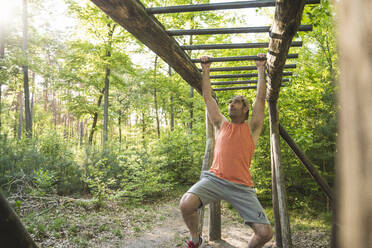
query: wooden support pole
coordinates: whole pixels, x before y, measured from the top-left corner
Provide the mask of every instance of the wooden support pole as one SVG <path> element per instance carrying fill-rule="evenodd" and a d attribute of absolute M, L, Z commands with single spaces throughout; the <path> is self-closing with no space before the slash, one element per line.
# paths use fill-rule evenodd
<path fill-rule="evenodd" d="M 262 26 L 260 27 L 249 27 L 227 28 L 222 28 L 206 29 L 202 29 L 180 30 L 169 30 L 165 31 L 171 36 L 193 35 L 207 35 L 222 34 L 226 34 L 247 33 L 265 33 L 270 32 L 271 27 L 269 26 Z M 312 25 L 301 25 L 298 30 L 299 31 L 312 31 Z"/>
<path fill-rule="evenodd" d="M 267 94 L 267 99 L 269 107 L 270 125 L 270 132 L 271 156 L 273 183 L 273 203 L 275 219 L 276 237 L 276 241 L 277 247 L 284 248 L 291 248 L 292 246 L 289 219 L 287 207 L 287 201 L 281 159 L 279 133 L 279 116 L 277 102 L 283 75 L 283 70 L 287 57 L 289 48 L 293 38 L 299 28 L 305 3 L 305 0 L 282 0 L 276 2 L 274 21 L 270 31 L 270 36 L 269 51 L 267 57 L 268 85 Z"/>
<path fill-rule="evenodd" d="M 315 167 L 304 153 L 295 142 L 289 135 L 283 127 L 279 124 L 279 131 L 282 138 L 284 139 L 291 149 L 303 164 L 308 171 L 323 191 L 330 201 L 332 207 L 334 206 L 333 201 L 334 200 L 332 191 L 330 187 L 324 178 L 320 175 Z"/>
<path fill-rule="evenodd" d="M 342 0 L 333 2 L 338 5 L 338 34 L 340 57 L 340 70 L 339 105 L 339 121 L 337 163 L 337 186 L 339 198 L 337 205 L 339 232 L 337 236 L 338 243 L 333 247 L 347 248 L 351 247 L 366 248 L 372 247 L 372 146 L 372 113 L 371 109 L 372 103 L 372 24 L 371 13 L 372 9 L 371 0 Z"/>
<path fill-rule="evenodd" d="M 0 241 L 1 247 L 22 248 L 37 248 L 37 246 L 28 233 L 17 215 L 14 211 L 10 206 L 8 202 L 0 189 Z"/>
<path fill-rule="evenodd" d="M 200 93 L 201 93 L 201 74 L 194 64 L 191 61 L 188 55 L 181 49 L 176 40 L 167 34 L 163 26 L 154 16 L 147 14 L 144 6 L 137 0 L 90 0 L 115 21 L 136 37 L 136 38 L 153 51 L 175 70 L 182 78 Z"/>
<path fill-rule="evenodd" d="M 291 234 L 289 220 L 289 216 L 287 206 L 287 198 L 285 186 L 285 182 L 281 160 L 280 142 L 279 131 L 279 114 L 276 100 L 269 100 L 268 102 L 270 123 L 270 138 L 271 152 L 272 174 L 272 181 L 274 190 L 273 191 L 277 195 L 273 195 L 273 204 L 275 220 L 276 236 L 277 247 L 282 248 L 291 248 L 292 246 Z"/>
<path fill-rule="evenodd" d="M 214 128 L 212 123 L 209 119 L 207 111 L 205 115 L 206 123 L 206 144 L 204 157 L 202 167 L 202 172 L 209 170 L 212 164 L 213 160 L 213 154 L 215 138 L 214 133 Z M 220 205 L 220 201 L 210 204 L 209 229 L 209 240 L 217 240 L 221 239 L 221 218 Z M 198 232 L 202 233 L 203 224 L 204 220 L 204 207 L 199 210 L 199 219 Z"/>

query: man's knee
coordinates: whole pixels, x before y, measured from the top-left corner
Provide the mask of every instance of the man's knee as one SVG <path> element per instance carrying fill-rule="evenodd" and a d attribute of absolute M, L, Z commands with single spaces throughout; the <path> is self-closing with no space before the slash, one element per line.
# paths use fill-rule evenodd
<path fill-rule="evenodd" d="M 191 214 L 195 212 L 200 207 L 201 203 L 199 197 L 191 193 L 185 193 L 181 199 L 179 205 L 180 211 L 181 209 L 182 214 Z"/>
<path fill-rule="evenodd" d="M 253 229 L 254 229 L 255 235 L 257 235 L 263 242 L 267 242 L 271 240 L 273 236 L 273 232 L 271 226 L 268 224 L 256 224 Z"/>

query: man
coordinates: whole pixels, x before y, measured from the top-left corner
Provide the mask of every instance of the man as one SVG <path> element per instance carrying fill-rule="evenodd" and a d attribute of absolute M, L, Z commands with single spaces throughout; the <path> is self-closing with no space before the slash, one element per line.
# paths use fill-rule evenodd
<path fill-rule="evenodd" d="M 239 213 L 248 225 L 254 230 L 254 234 L 248 245 L 249 248 L 257 248 L 261 247 L 272 238 L 272 228 L 261 205 L 258 200 L 253 184 L 250 173 L 250 163 L 261 132 L 264 120 L 264 115 L 266 91 L 265 68 L 266 60 L 256 60 L 255 62 L 258 69 L 258 80 L 256 97 L 252 112 L 251 120 L 247 121 L 249 114 L 249 105 L 247 99 L 243 96 L 236 96 L 231 99 L 228 108 L 228 112 L 231 122 L 228 121 L 226 117 L 222 115 L 215 100 L 212 96 L 212 92 L 209 75 L 211 62 L 208 62 L 208 56 L 201 57 L 203 74 L 202 77 L 202 92 L 209 118 L 215 129 L 215 136 L 216 140 L 214 150 L 213 163 L 210 170 L 202 173 L 201 180 L 191 187 L 183 196 L 180 202 L 180 208 L 185 222 L 190 232 L 191 237 L 188 243 L 188 248 L 200 248 L 204 246 L 204 240 L 197 231 L 198 221 L 197 210 L 211 202 L 223 199 L 229 202 Z M 259 54 L 259 58 L 264 58 L 265 54 Z"/>

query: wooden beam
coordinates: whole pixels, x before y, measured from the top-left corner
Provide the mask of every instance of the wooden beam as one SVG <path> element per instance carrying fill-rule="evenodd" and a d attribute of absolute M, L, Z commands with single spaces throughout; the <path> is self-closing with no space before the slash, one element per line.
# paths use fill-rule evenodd
<path fill-rule="evenodd" d="M 207 61 L 214 62 L 219 62 L 238 61 L 248 61 L 261 60 L 265 60 L 265 58 L 259 58 L 259 57 L 255 55 L 256 56 L 243 56 L 225 57 L 215 57 L 209 58 L 209 60 Z M 298 58 L 298 54 L 288 54 L 288 56 L 287 57 L 291 59 Z M 191 59 L 192 62 L 197 63 L 201 63 L 201 60 L 199 59 Z"/>
<path fill-rule="evenodd" d="M 11 207 L 6 199 L 0 189 L 0 241 L 1 247 L 24 248 L 36 248 L 38 247 L 32 239 L 23 225 L 17 215 Z"/>
<path fill-rule="evenodd" d="M 338 225 L 340 226 L 338 236 L 338 247 L 343 248 L 351 247 L 366 248 L 372 247 L 372 130 L 372 117 L 371 113 L 372 99 L 372 86 L 371 82 L 372 74 L 372 35 L 371 14 L 372 6 L 370 0 L 343 0 L 334 2 L 337 6 L 338 35 L 340 58 L 340 79 L 338 103 L 340 104 L 338 121 L 339 125 L 337 151 L 337 186 L 339 195 L 337 211 Z"/>
<path fill-rule="evenodd" d="M 305 154 L 290 136 L 283 127 L 279 124 L 279 131 L 281 136 L 286 142 L 294 153 L 299 159 L 317 183 L 318 185 L 331 202 L 332 208 L 334 205 L 334 200 L 332 191 L 330 187 L 324 178 L 320 175 L 315 167 L 308 158 Z"/>
<path fill-rule="evenodd" d="M 147 8 L 146 10 L 148 14 L 156 14 L 175 13 L 205 11 L 221 10 L 232 9 L 251 8 L 268 7 L 275 7 L 275 0 L 257 0 L 255 1 L 241 1 L 231 2 L 202 4 L 184 5 L 164 7 L 155 7 Z M 305 3 L 310 4 L 319 4 L 321 0 L 309 0 Z"/>
<path fill-rule="evenodd" d="M 219 67 L 211 68 L 210 70 L 211 72 L 230 71 L 244 71 L 253 70 L 257 70 L 257 67 L 255 66 L 242 66 L 240 67 Z M 296 68 L 296 64 L 288 64 L 284 66 L 284 68 L 291 69 L 292 69 Z M 199 68 L 198 70 L 201 72 L 203 70 Z"/>
<path fill-rule="evenodd" d="M 226 81 L 212 82 L 211 85 L 225 85 L 242 84 L 257 84 L 257 80 L 243 80 L 239 81 Z M 285 78 L 281 81 L 284 82 L 288 82 L 291 81 L 287 78 Z"/>
<path fill-rule="evenodd" d="M 224 28 L 202 29 L 180 30 L 169 30 L 165 31 L 171 36 L 193 35 L 207 35 L 222 34 L 226 34 L 247 33 L 265 33 L 270 32 L 271 27 L 269 26 L 263 26 L 259 27 L 248 27 L 228 28 Z M 299 31 L 312 31 L 312 25 L 301 25 L 298 30 Z"/>
<path fill-rule="evenodd" d="M 247 74 L 226 74 L 214 75 L 210 76 L 210 79 L 215 79 L 232 78 L 245 78 L 258 77 L 258 74 L 256 73 L 249 73 Z M 285 72 L 284 71 L 283 76 L 290 76 L 294 74 L 291 72 Z"/>
<path fill-rule="evenodd" d="M 162 24 L 153 16 L 147 14 L 144 6 L 137 0 L 90 0 L 94 3 L 115 21 L 136 37 L 136 38 L 153 51 L 167 63 L 188 83 L 200 93 L 201 93 L 201 74 L 194 64 L 191 61 L 188 55 L 181 49 L 176 40 L 175 40 L 167 34 Z"/>
<path fill-rule="evenodd" d="M 242 43 L 224 44 L 220 44 L 192 45 L 185 45 L 180 47 L 184 50 L 204 50 L 225 49 L 239 49 L 260 48 L 268 48 L 269 43 L 267 42 L 262 42 L 260 43 Z M 302 41 L 293 41 L 291 45 L 291 47 L 302 47 L 303 43 Z"/>

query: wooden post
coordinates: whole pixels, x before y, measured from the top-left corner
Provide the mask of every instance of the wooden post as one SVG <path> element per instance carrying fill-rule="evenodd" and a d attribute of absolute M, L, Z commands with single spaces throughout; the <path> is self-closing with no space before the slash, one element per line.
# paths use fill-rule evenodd
<path fill-rule="evenodd" d="M 209 119 L 208 115 L 206 110 L 206 146 L 205 151 L 202 168 L 202 171 L 206 171 L 211 167 L 213 160 L 213 154 L 215 138 L 214 135 L 214 129 L 213 125 Z M 210 204 L 209 229 L 209 240 L 217 240 L 221 239 L 221 220 L 220 201 Z M 199 210 L 199 223 L 198 230 L 200 233 L 202 232 L 204 216 L 204 207 Z"/>
<path fill-rule="evenodd" d="M 275 219 L 276 237 L 277 247 L 284 248 L 291 248 L 292 246 L 291 235 L 289 221 L 289 217 L 287 207 L 287 199 L 285 186 L 285 182 L 281 160 L 280 142 L 279 133 L 279 116 L 277 104 L 277 100 L 269 100 L 268 103 L 269 108 L 270 126 L 270 135 L 271 155 L 272 171 L 273 195 L 273 204 Z"/>
<path fill-rule="evenodd" d="M 37 246 L 32 239 L 22 224 L 17 215 L 14 211 L 10 206 L 8 202 L 5 198 L 1 190 L 0 191 L 0 241 L 1 247 L 24 248 L 37 248 Z"/>
<path fill-rule="evenodd" d="M 267 57 L 268 84 L 267 95 L 267 99 L 269 108 L 270 124 L 270 135 L 272 172 L 273 190 L 273 203 L 275 219 L 276 237 L 276 241 L 277 247 L 284 248 L 291 248 L 292 246 L 287 206 L 287 202 L 284 180 L 284 176 L 282 172 L 279 131 L 279 116 L 277 104 L 277 100 L 279 96 L 280 86 L 282 82 L 283 72 L 288 53 L 289 48 L 292 42 L 293 37 L 298 30 L 300 24 L 305 3 L 305 0 L 283 0 L 276 1 L 276 5 L 274 21 L 270 31 L 270 36 L 269 49 Z"/>
<path fill-rule="evenodd" d="M 371 81 L 372 75 L 372 35 L 371 16 L 372 6 L 370 0 L 343 0 L 334 2 L 338 4 L 338 27 L 340 59 L 340 83 L 339 98 L 340 108 L 337 167 L 337 187 L 339 195 L 337 213 L 339 222 L 338 247 L 345 248 L 353 247 L 364 248 L 372 248 L 372 139 L 372 117 L 371 113 L 372 99 L 372 85 Z"/>
<path fill-rule="evenodd" d="M 332 191 L 330 187 L 324 178 L 320 175 L 315 167 L 307 157 L 303 151 L 299 148 L 295 142 L 289 135 L 283 127 L 279 124 L 279 131 L 281 136 L 286 142 L 290 147 L 291 149 L 303 164 L 314 179 L 318 184 L 330 201 L 332 208 L 333 206 L 333 195 Z"/>

